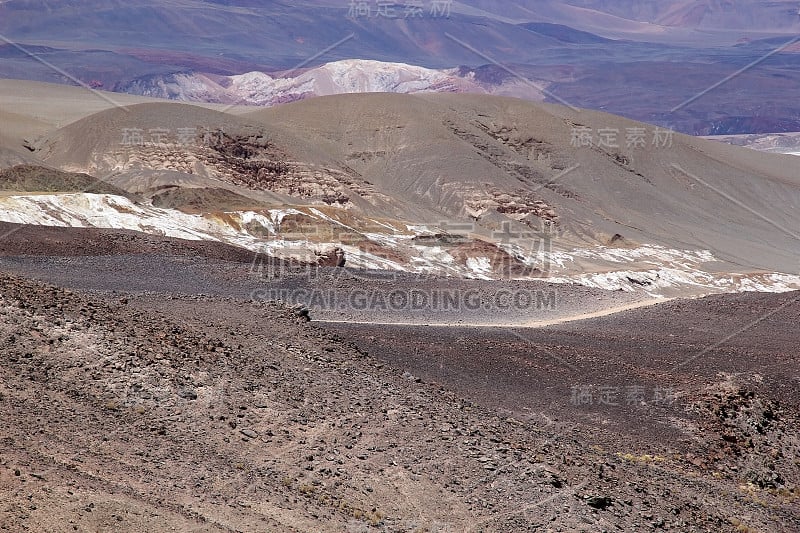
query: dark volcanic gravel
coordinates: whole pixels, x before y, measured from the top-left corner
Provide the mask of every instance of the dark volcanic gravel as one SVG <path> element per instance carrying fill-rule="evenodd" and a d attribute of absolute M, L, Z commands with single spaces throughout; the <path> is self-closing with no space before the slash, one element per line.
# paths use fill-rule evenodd
<path fill-rule="evenodd" d="M 0 296 L 0 530 L 17 531 L 655 531 L 796 531 L 800 529 L 798 439 L 800 416 L 798 365 L 800 294 L 745 294 L 676 301 L 599 318 L 543 328 L 391 326 L 304 321 L 287 307 L 251 298 L 269 279 L 254 276 L 248 264 L 174 250 L 167 254 L 138 251 L 127 256 L 1 257 Z M 336 270 L 321 270 L 314 279 L 286 278 L 273 282 L 290 289 L 339 282 L 347 289 L 473 287 L 490 295 L 493 285 L 401 277 L 388 281 Z M 564 313 L 630 302 L 639 297 L 564 286 Z M 22 275 L 73 288 L 67 290 L 27 279 Z"/>

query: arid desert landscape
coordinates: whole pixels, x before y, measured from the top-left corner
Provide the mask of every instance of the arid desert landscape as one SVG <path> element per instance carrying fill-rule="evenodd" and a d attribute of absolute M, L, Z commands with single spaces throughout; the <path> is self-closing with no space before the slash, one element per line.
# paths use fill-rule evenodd
<path fill-rule="evenodd" d="M 205 64 L 173 85 L 150 79 L 108 92 L 103 84 L 50 83 L 38 75 L 12 76 L 19 62 L 56 62 L 72 29 L 45 39 L 28 14 L 36 2 L 0 1 L 0 14 L 30 24 L 12 29 L 29 37 L 25 46 L 5 37 L 0 100 L 0 532 L 570 532 L 575 531 L 800 532 L 800 166 L 795 131 L 759 131 L 734 103 L 712 119 L 741 126 L 721 137 L 634 120 L 643 110 L 614 114 L 591 98 L 572 106 L 581 79 L 540 88 L 539 98 L 482 87 L 480 76 L 391 63 L 386 51 L 414 26 L 403 20 L 373 22 L 386 31 L 384 45 L 354 59 L 320 56 L 285 77 L 246 74 L 261 67 L 246 40 L 218 45 L 241 53 Z M 562 43 L 546 52 L 567 62 L 572 46 L 643 52 L 661 40 L 677 48 L 697 45 L 705 31 L 715 44 L 708 57 L 722 57 L 739 31 L 749 35 L 742 57 L 795 27 L 777 25 L 779 9 L 722 16 L 711 2 L 670 2 L 671 11 L 645 1 L 637 12 L 617 2 L 549 2 L 519 2 L 501 16 L 494 2 L 457 2 L 448 23 L 450 41 L 472 33 L 465 21 L 482 19 L 489 28 L 526 25 Z M 260 2 L 195 2 L 163 4 L 165 26 L 184 8 L 202 13 L 193 32 L 216 17 L 243 17 Z M 189 54 L 163 36 L 150 51 L 116 48 L 114 53 L 152 62 L 212 60 L 203 48 Z M 333 58 L 384 85 L 360 85 L 337 70 Z M 81 7 L 39 9 L 53 21 L 73 20 Z M 275 16 L 300 17 L 308 12 L 264 1 Z M 269 61 L 288 63 L 304 44 L 299 40 Z M 706 108 L 681 115 L 682 124 L 712 120 Z M 532 81 L 511 67 L 489 62 L 524 86 Z M 322 10 L 324 21 L 339 8 L 332 2 L 305 2 Z M 493 29 L 486 50 L 503 51 L 502 35 Z M 413 58 L 438 41 L 414 40 Z M 353 17 L 361 39 L 376 29 Z M 128 64 L 105 54 L 93 66 Z M 90 37 L 111 48 L 112 36 L 99 31 Z M 793 43 L 762 60 L 793 53 Z M 522 50 L 507 55 L 524 70 Z M 405 89 L 384 90 L 389 77 Z M 269 84 L 267 100 L 253 96 Z"/>

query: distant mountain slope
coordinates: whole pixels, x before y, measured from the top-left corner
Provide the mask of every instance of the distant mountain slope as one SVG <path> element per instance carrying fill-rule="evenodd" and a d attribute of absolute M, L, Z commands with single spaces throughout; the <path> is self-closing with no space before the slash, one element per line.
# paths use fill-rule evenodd
<path fill-rule="evenodd" d="M 773 153 L 784 154 L 800 155 L 800 132 L 791 132 L 793 133 L 740 135 L 728 136 L 710 136 L 709 139 L 723 142 L 737 146 L 743 146 L 755 150 Z"/>
<path fill-rule="evenodd" d="M 737 32 L 790 34 L 800 32 L 800 21 L 797 16 L 798 5 L 794 0 L 752 1 L 748 0 L 519 0 L 509 4 L 490 0 L 462 0 L 462 4 L 479 8 L 485 13 L 505 20 L 514 19 L 525 22 L 542 21 L 559 23 L 608 36 L 620 36 L 626 34 L 628 38 L 657 38 L 658 32 L 676 39 L 698 39 L 702 33 L 712 32 L 733 34 Z"/>
<path fill-rule="evenodd" d="M 8 0 L 0 4 L 0 64 L 0 78 L 28 79 L 187 101 L 272 105 L 319 95 L 380 90 L 394 92 L 476 92 L 563 103 L 610 112 L 695 135 L 759 133 L 800 130 L 800 103 L 789 97 L 800 83 L 800 53 L 786 43 L 800 32 L 800 19 L 792 2 L 720 2 L 708 0 L 673 0 L 666 2 L 607 2 L 600 0 L 525 0 L 513 3 L 490 0 L 422 2 L 422 10 L 409 9 L 412 4 L 318 0 L 287 3 L 274 0 L 215 2 L 197 0 L 53 2 L 41 0 Z"/>
<path fill-rule="evenodd" d="M 558 233 L 558 247 L 564 251 L 602 246 L 631 250 L 656 244 L 670 250 L 707 250 L 708 269 L 794 272 L 800 244 L 792 229 L 800 226 L 795 202 L 800 192 L 800 168 L 793 157 L 765 154 L 668 132 L 607 114 L 490 96 L 365 94 L 331 96 L 255 111 L 240 118 L 191 106 L 172 104 L 147 104 L 105 111 L 77 122 L 46 137 L 36 155 L 52 166 L 101 176 L 134 186 L 124 175 L 146 171 L 180 173 L 185 187 L 194 175 L 206 186 L 251 195 L 260 202 L 329 207 L 342 216 L 387 217 L 407 225 L 435 227 L 447 220 L 477 224 L 470 231 L 491 241 L 500 238 L 505 223 L 519 231 L 540 231 L 543 225 Z M 572 257 L 568 270 L 589 273 L 609 266 L 593 252 L 582 259 Z M 123 136 L 137 129 L 143 132 L 167 130 L 157 142 L 148 137 L 133 144 Z M 187 145 L 178 142 L 177 130 L 195 127 Z M 387 230 L 362 227 L 358 231 L 379 234 Z"/>
<path fill-rule="evenodd" d="M 145 96 L 185 101 L 230 103 L 248 105 L 270 106 L 316 96 L 350 93 L 383 92 L 410 94 L 421 92 L 484 92 L 483 88 L 467 76 L 459 76 L 456 69 L 438 70 L 397 63 L 389 63 L 367 60 L 344 60 L 325 64 L 315 68 L 271 74 L 256 71 L 230 76 L 211 76 L 206 74 L 190 72 L 141 78 L 116 88 L 122 92 Z"/>
<path fill-rule="evenodd" d="M 728 30 L 797 32 L 800 28 L 800 19 L 797 15 L 798 9 L 797 1 L 789 0 L 773 0 L 766 2 L 756 2 L 749 0 L 729 0 L 722 2 L 714 0 L 570 0 L 565 3 L 597 10 L 627 19 L 651 22 L 672 27 L 698 28 L 708 30 Z"/>
<path fill-rule="evenodd" d="M 455 9 L 433 14 L 427 2 L 421 16 L 407 17 L 403 3 L 393 4 L 388 16 L 379 15 L 376 2 L 367 2 L 368 13 L 350 12 L 349 2 L 299 2 L 263 1 L 222 5 L 196 0 L 143 1 L 132 3 L 115 0 L 89 0 L 53 3 L 43 0 L 9 0 L 0 4 L 0 33 L 17 41 L 64 49 L 90 49 L 116 52 L 149 49 L 151 58 L 159 50 L 212 58 L 217 69 L 221 59 L 268 65 L 273 68 L 292 68 L 325 50 L 323 61 L 358 58 L 402 62 L 434 68 L 448 68 L 476 61 L 476 54 L 448 36 L 464 41 L 474 41 L 476 29 L 480 30 L 482 51 L 505 61 L 526 61 L 536 56 L 535 50 L 559 41 L 531 33 L 513 23 L 460 12 Z M 174 54 L 166 63 L 174 62 L 177 58 Z"/>

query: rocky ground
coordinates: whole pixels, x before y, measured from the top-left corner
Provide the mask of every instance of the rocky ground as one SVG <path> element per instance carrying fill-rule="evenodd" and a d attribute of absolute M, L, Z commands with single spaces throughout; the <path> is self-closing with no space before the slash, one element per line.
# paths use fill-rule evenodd
<path fill-rule="evenodd" d="M 4 423 L 0 435 L 0 528 L 10 531 L 653 531 L 794 531 L 800 522 L 797 504 L 797 397 L 795 324 L 800 305 L 786 296 L 757 296 L 668 304 L 650 310 L 536 331 L 534 337 L 514 330 L 487 329 L 318 325 L 274 304 L 225 297 L 148 292 L 103 293 L 66 290 L 4 273 L 0 279 L 0 406 Z M 713 367 L 725 358 L 714 349 L 704 365 L 691 365 L 676 373 L 670 363 L 703 346 L 700 332 L 649 357 L 640 343 L 654 332 L 653 345 L 694 323 L 699 313 L 717 317 L 719 331 L 786 303 L 766 321 L 729 345 L 731 368 Z M 572 387 L 635 383 L 647 389 L 634 410 L 621 395 L 618 406 L 570 400 Z M 641 356 L 622 366 L 634 377 L 620 382 L 620 362 L 636 352 Z M 663 398 L 652 398 L 657 383 L 662 383 Z M 665 328 L 665 313 L 677 324 Z M 690 352 L 672 350 L 683 342 Z M 671 383 L 677 397 L 666 394 Z"/>

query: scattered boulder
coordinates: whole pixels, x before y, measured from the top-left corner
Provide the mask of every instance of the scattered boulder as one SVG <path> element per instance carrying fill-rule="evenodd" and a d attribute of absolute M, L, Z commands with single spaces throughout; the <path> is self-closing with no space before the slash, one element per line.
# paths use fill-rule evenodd
<path fill-rule="evenodd" d="M 239 431 L 241 432 L 240 433 L 246 437 L 253 439 L 257 438 L 259 434 L 255 431 L 251 429 L 243 429 Z"/>
<path fill-rule="evenodd" d="M 605 509 L 613 504 L 613 498 L 606 496 L 591 496 L 586 499 L 586 503 L 591 507 L 598 509 Z"/>
<path fill-rule="evenodd" d="M 303 304 L 299 304 L 295 306 L 294 305 L 293 309 L 296 316 L 306 321 L 307 322 L 311 320 L 310 313 L 310 309 Z"/>

